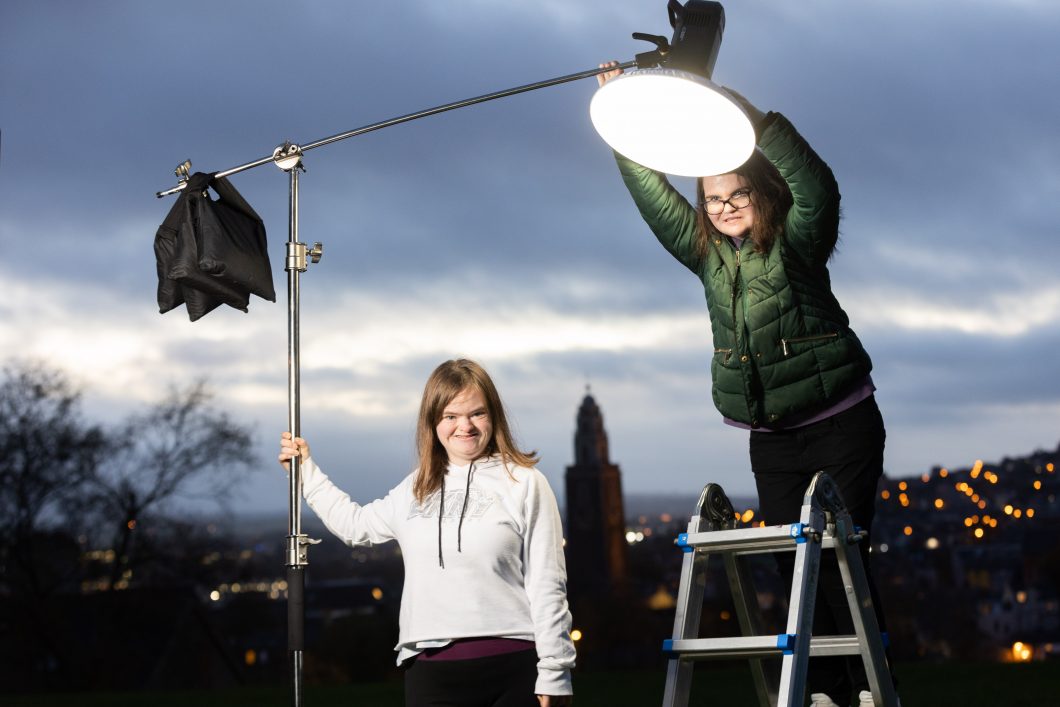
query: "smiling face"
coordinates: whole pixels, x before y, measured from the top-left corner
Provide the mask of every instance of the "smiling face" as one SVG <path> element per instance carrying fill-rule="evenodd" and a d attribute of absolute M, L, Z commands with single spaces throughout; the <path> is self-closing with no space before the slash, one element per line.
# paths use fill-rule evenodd
<path fill-rule="evenodd" d="M 435 428 L 437 438 L 447 453 L 449 462 L 458 466 L 466 465 L 482 456 L 489 446 L 493 436 L 493 427 L 485 397 L 477 387 L 467 387 L 444 407 L 441 418 Z"/>
<path fill-rule="evenodd" d="M 753 200 L 745 207 L 736 210 L 731 203 L 723 203 L 723 210 L 717 214 L 708 213 L 708 217 L 716 230 L 725 236 L 743 238 L 748 236 L 755 221 L 755 206 Z M 726 174 L 700 178 L 705 200 L 708 204 L 711 200 L 724 201 L 733 199 L 733 195 L 750 189 L 750 184 L 746 178 L 735 173 Z"/>

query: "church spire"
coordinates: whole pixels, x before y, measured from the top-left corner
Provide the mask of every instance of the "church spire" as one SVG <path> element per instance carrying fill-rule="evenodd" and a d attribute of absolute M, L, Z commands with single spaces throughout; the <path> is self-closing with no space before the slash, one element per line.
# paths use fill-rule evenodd
<path fill-rule="evenodd" d="M 578 411 L 574 447 L 575 467 L 590 467 L 610 464 L 608 438 L 604 425 L 602 412 L 593 397 L 587 383 L 586 392 Z"/>
<path fill-rule="evenodd" d="M 627 544 L 625 538 L 625 523 L 620 468 L 609 460 L 608 439 L 601 410 L 588 387 L 578 410 L 574 444 L 574 464 L 567 467 L 565 480 L 566 484 L 568 589 L 572 607 L 586 611 L 603 597 L 624 595 L 628 579 Z"/>

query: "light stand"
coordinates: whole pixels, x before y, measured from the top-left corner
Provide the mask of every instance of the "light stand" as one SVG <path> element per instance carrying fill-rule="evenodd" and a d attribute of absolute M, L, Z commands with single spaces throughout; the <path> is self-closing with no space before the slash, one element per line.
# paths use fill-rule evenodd
<path fill-rule="evenodd" d="M 270 162 L 289 174 L 289 237 L 286 247 L 285 270 L 287 274 L 288 296 L 288 428 L 292 436 L 300 436 L 300 277 L 310 262 L 318 263 L 322 255 L 323 245 L 317 241 L 311 249 L 299 240 L 298 226 L 299 206 L 299 173 L 302 169 L 302 155 L 310 150 L 380 129 L 451 110 L 590 77 L 618 69 L 649 69 L 665 64 L 672 48 L 665 37 L 634 32 L 633 38 L 654 42 L 656 49 L 636 55 L 635 60 L 608 67 L 592 69 L 446 104 L 382 121 L 327 137 L 301 146 L 287 142 L 277 147 L 270 156 L 215 173 L 214 177 L 226 177 Z M 293 707 L 303 706 L 304 607 L 305 569 L 308 564 L 308 545 L 319 543 L 301 532 L 301 469 L 298 457 L 291 459 L 288 490 L 289 518 L 285 557 L 288 599 L 288 646 L 292 676 Z M 720 41 L 724 15 L 720 3 L 690 0 L 684 8 L 675 0 L 670 0 L 669 8 L 671 24 L 675 29 L 673 47 L 675 56 L 705 53 L 709 58 L 705 68 L 709 78 Z M 706 47 L 694 42 L 694 48 L 678 51 L 686 34 L 685 12 L 705 12 L 716 19 Z M 159 198 L 185 189 L 191 165 L 187 160 L 176 169 L 179 185 L 155 194 Z"/>
<path fill-rule="evenodd" d="M 431 115 L 525 92 L 590 77 L 614 69 L 610 67 L 593 69 L 459 101 L 383 121 L 318 140 L 301 147 L 288 142 L 276 148 L 272 155 L 216 173 L 217 178 L 227 176 L 272 162 L 289 175 L 289 237 L 286 247 L 285 270 L 287 274 L 288 298 L 288 426 L 292 436 L 300 436 L 300 277 L 310 263 L 318 263 L 322 255 L 323 245 L 317 241 L 312 248 L 299 241 L 298 225 L 299 209 L 299 176 L 304 152 L 348 138 Z M 297 457 L 291 460 L 288 495 L 288 530 L 285 558 L 288 600 L 288 647 L 291 669 L 293 706 L 303 706 L 304 617 L 305 568 L 308 564 L 308 545 L 319 543 L 301 532 L 301 468 Z M 186 161 L 176 170 L 180 183 L 175 187 L 155 193 L 160 197 L 180 192 L 185 186 L 191 165 Z M 637 66 L 637 60 L 618 65 L 624 69 Z"/>

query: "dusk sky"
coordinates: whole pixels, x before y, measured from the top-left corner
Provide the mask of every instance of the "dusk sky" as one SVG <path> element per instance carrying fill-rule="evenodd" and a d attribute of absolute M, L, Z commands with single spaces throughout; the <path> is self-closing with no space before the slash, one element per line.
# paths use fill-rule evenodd
<path fill-rule="evenodd" d="M 190 2 L 7 0 L 0 5 L 0 277 L 1 359 L 38 359 L 62 369 L 84 389 L 87 416 L 112 421 L 204 376 L 220 405 L 254 430 L 261 467 L 232 502 L 237 511 L 284 511 L 287 483 L 275 462 L 276 440 L 286 424 L 286 175 L 270 164 L 231 178 L 265 220 L 279 303 L 253 298 L 247 314 L 225 307 L 192 324 L 183 309 L 159 315 L 152 239 L 174 198 L 156 199 L 184 158 L 198 171 L 218 171 L 263 157 L 288 138 L 297 144 L 444 103 L 628 59 L 649 47 L 630 33 L 670 34 L 665 0 Z M 601 408 L 626 491 L 696 494 L 705 482 L 720 482 L 732 496 L 753 494 L 745 431 L 725 427 L 710 400 L 711 337 L 701 284 L 657 244 L 624 191 L 610 152 L 589 123 L 588 106 L 597 83 L 588 79 L 397 126 L 308 152 L 302 177 L 301 239 L 324 242 L 324 259 L 302 276 L 302 426 L 322 467 L 357 500 L 380 496 L 412 468 L 414 419 L 424 382 L 437 363 L 460 355 L 475 358 L 493 374 L 524 445 L 542 453 L 541 468 L 562 498 L 564 468 L 572 462 L 575 415 L 588 383 Z M 1060 439 L 1060 88 L 1060 4 L 1052 0 L 735 0 L 726 4 L 727 27 L 713 78 L 740 91 L 760 108 L 784 112 L 833 169 L 843 194 L 842 239 L 830 266 L 836 293 L 870 354 L 888 435 L 885 468 L 896 477 L 1055 447 Z M 674 182 L 691 195 L 691 179 Z"/>

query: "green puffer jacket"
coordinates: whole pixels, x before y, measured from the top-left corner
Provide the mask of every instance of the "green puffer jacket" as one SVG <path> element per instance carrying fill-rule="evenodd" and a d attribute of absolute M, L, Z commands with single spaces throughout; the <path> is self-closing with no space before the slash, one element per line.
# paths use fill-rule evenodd
<path fill-rule="evenodd" d="M 766 254 L 755 253 L 749 237 L 738 251 L 727 238 L 713 236 L 705 262 L 696 256 L 696 217 L 694 207 L 668 183 L 664 176 L 616 154 L 622 177 L 643 217 L 663 246 L 703 281 L 712 326 L 715 351 L 711 367 L 714 404 L 725 417 L 756 427 L 782 426 L 785 416 L 822 407 L 870 374 L 872 362 L 849 325 L 848 319 L 832 292 L 827 263 L 838 238 L 840 192 L 831 171 L 782 114 L 769 113 L 758 127 L 760 151 L 776 166 L 792 192 L 794 203 L 786 217 L 783 233 Z"/>

